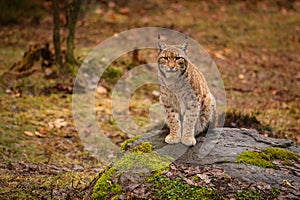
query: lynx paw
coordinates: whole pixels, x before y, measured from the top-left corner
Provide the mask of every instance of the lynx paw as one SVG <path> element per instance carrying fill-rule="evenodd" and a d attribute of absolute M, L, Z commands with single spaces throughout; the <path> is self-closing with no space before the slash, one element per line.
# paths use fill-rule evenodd
<path fill-rule="evenodd" d="M 165 141 L 166 143 L 171 144 L 179 143 L 180 142 L 180 138 L 175 135 L 168 134 L 170 135 L 166 136 Z"/>
<path fill-rule="evenodd" d="M 194 137 L 182 137 L 181 139 L 181 143 L 187 146 L 194 146 L 196 143 L 196 141 Z"/>

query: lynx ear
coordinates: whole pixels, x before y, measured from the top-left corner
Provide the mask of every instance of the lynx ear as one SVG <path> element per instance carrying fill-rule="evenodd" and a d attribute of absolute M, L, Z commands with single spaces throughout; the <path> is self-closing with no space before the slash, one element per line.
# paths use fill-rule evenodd
<path fill-rule="evenodd" d="M 167 47 L 167 45 L 163 42 L 160 40 L 160 36 L 158 33 L 158 43 L 159 51 L 161 51 Z"/>
<path fill-rule="evenodd" d="M 185 35 L 185 42 L 184 43 L 180 45 L 180 48 L 186 53 L 187 52 L 188 42 L 188 37 L 189 36 Z"/>

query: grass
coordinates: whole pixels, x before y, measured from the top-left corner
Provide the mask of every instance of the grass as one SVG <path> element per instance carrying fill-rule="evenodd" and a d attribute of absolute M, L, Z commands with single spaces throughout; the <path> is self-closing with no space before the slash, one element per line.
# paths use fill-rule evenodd
<path fill-rule="evenodd" d="M 2 160 L 9 162 L 15 162 L 21 160 L 25 160 L 32 163 L 39 162 L 44 163 L 48 162 L 55 163 L 59 165 L 71 165 L 67 163 L 80 163 L 84 165 L 81 160 L 84 158 L 88 158 L 88 154 L 84 154 L 83 147 L 77 134 L 74 130 L 70 129 L 70 126 L 74 126 L 72 118 L 71 107 L 71 96 L 62 96 L 57 94 L 53 94 L 49 96 L 23 96 L 20 98 L 16 98 L 0 95 L 0 113 L 1 118 L 0 127 L 0 147 L 1 151 L 0 156 Z"/>
<path fill-rule="evenodd" d="M 0 126 L 0 157 L 2 166 L 0 170 L 1 187 L 0 193 L 3 198 L 28 199 L 40 199 L 44 198 L 48 199 L 54 197 L 67 198 L 68 195 L 74 197 L 79 196 L 79 198 L 87 194 L 81 190 L 91 181 L 95 173 L 92 167 L 100 167 L 95 159 L 90 156 L 89 152 L 85 151 L 76 132 L 68 130 L 72 122 L 72 114 L 70 109 L 71 103 L 71 96 L 64 96 L 57 94 L 53 94 L 48 96 L 28 96 L 24 95 L 18 98 L 11 97 L 7 95 L 0 95 L 0 115 L 1 119 Z M 55 127 L 55 121 L 59 118 L 68 124 L 61 127 Z M 82 167 L 82 170 L 76 171 L 71 171 L 75 165 Z M 32 133 L 26 136 L 25 132 Z"/>
<path fill-rule="evenodd" d="M 110 66 L 107 68 L 106 69 L 101 78 L 102 79 L 107 82 L 109 83 L 107 84 L 114 86 L 121 77 L 122 75 L 122 69 L 119 67 Z"/>
<path fill-rule="evenodd" d="M 24 51 L 23 49 L 19 49 L 12 47 L 3 47 L 5 48 L 0 48 L 0 76 L 5 72 L 13 65 L 15 61 L 21 59 L 23 55 Z"/>
<path fill-rule="evenodd" d="M 67 196 L 72 196 L 74 197 L 87 195 L 81 190 L 92 180 L 94 173 L 93 175 L 92 171 L 86 172 L 79 171 L 75 172 L 63 172 L 56 174 L 48 174 L 50 173 L 43 174 L 39 174 L 33 171 L 30 175 L 14 174 L 0 174 L 1 184 L 0 193 L 3 198 L 24 199 L 48 199 L 54 196 L 58 196 L 67 198 Z"/>

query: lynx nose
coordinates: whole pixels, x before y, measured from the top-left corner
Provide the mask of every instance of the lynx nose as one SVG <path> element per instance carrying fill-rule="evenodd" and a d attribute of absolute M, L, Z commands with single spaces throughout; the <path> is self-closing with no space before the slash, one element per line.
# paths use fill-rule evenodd
<path fill-rule="evenodd" d="M 175 72 L 176 71 L 175 67 L 169 66 L 168 65 L 167 71 L 170 72 Z"/>

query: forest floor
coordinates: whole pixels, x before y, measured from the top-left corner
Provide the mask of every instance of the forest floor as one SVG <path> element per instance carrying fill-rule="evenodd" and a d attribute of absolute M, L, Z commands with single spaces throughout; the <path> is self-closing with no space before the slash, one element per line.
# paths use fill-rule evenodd
<path fill-rule="evenodd" d="M 292 139 L 300 145 L 300 73 L 299 69 L 300 57 L 300 2 L 294 2 L 293 8 L 264 1 L 251 4 L 243 1 L 225 4 L 190 1 L 179 3 L 160 3 L 156 0 L 150 0 L 145 3 L 130 1 L 122 7 L 113 4 L 88 7 L 86 12 L 80 15 L 76 36 L 76 55 L 81 61 L 97 44 L 119 32 L 138 27 L 152 26 L 170 28 L 187 34 L 205 48 L 217 65 L 223 79 L 226 90 L 227 109 L 229 112 L 257 118 L 266 131 L 262 132 L 267 136 Z M 103 167 L 84 147 L 79 137 L 73 120 L 71 86 L 73 78 L 65 79 L 44 79 L 42 73 L 37 73 L 19 81 L 18 90 L 13 92 L 6 89 L 0 89 L 0 195 L 3 199 L 14 198 L 20 199 L 37 198 L 87 198 L 87 190 L 83 190 Z M 9 69 L 15 61 L 19 61 L 29 45 L 52 42 L 52 18 L 50 12 L 46 10 L 38 25 L 29 23 L 0 27 L 0 75 Z M 118 145 L 130 137 L 121 131 L 114 122 L 111 113 L 111 88 L 109 75 L 106 84 L 96 95 L 97 117 L 107 136 Z M 132 109 L 133 116 L 142 124 L 147 122 L 148 110 L 147 106 L 157 102 L 156 87 L 149 87 L 146 92 L 140 91 L 139 95 L 134 96 L 135 102 Z M 117 62 L 113 65 L 124 73 L 129 62 L 126 57 L 124 62 Z M 236 118 L 229 126 L 241 126 Z M 141 59 L 147 60 L 147 56 L 143 54 Z"/>

